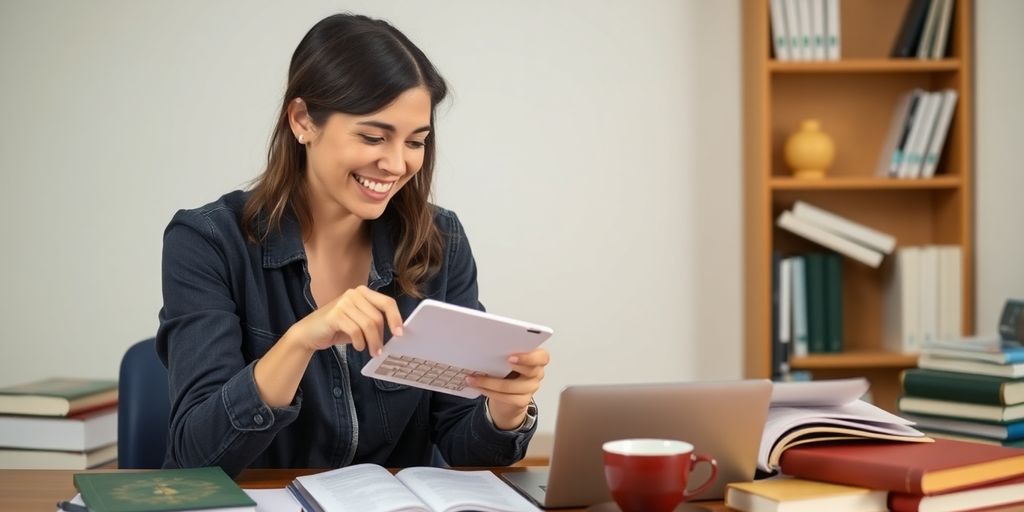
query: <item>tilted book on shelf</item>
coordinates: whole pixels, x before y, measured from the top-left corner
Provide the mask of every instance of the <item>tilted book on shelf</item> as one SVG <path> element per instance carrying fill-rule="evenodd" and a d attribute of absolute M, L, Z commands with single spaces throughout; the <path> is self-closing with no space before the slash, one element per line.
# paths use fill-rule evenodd
<path fill-rule="evenodd" d="M 800 445 L 839 440 L 852 440 L 879 439 L 906 442 L 932 442 L 924 434 L 911 427 L 912 422 L 858 399 L 869 389 L 865 379 L 844 379 L 806 382 L 775 383 L 770 407 L 759 450 L 758 469 L 769 473 L 778 469 L 780 458 L 786 451 Z"/>
<path fill-rule="evenodd" d="M 891 235 L 857 222 L 851 220 L 813 205 L 804 201 L 796 201 L 792 208 L 793 215 L 816 225 L 838 235 L 877 251 L 887 254 L 891 254 L 896 246 L 896 238 Z"/>
<path fill-rule="evenodd" d="M 836 234 L 820 226 L 799 218 L 789 211 L 784 211 L 778 218 L 776 223 L 780 227 L 804 238 L 840 253 L 871 267 L 878 267 L 882 261 L 883 255 L 879 252 Z"/>

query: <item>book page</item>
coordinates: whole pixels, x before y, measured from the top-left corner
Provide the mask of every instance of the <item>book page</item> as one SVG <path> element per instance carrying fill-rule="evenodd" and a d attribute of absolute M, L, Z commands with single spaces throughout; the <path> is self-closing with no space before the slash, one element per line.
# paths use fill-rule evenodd
<path fill-rule="evenodd" d="M 418 511 L 429 512 L 422 501 L 384 468 L 374 464 L 362 464 L 296 478 L 303 487 L 315 499 L 323 510 L 334 512 L 373 512 Z"/>
<path fill-rule="evenodd" d="M 425 467 L 403 469 L 396 476 L 436 512 L 447 512 L 461 510 L 470 510 L 488 512 L 498 512 L 539 511 L 536 507 L 503 482 L 490 471 L 462 471 Z"/>
<path fill-rule="evenodd" d="M 832 407 L 770 407 L 761 441 L 758 460 L 760 469 L 768 470 L 769 455 L 777 441 L 794 429 L 813 426 L 819 431 L 824 427 L 831 425 L 867 432 L 871 432 L 911 438 L 924 437 L 924 434 L 911 427 L 913 422 L 862 401 L 858 400 L 851 403 Z"/>
<path fill-rule="evenodd" d="M 838 406 L 852 402 L 860 398 L 868 391 L 869 384 L 865 378 L 826 380 L 807 382 L 777 382 L 773 383 L 771 406 Z"/>

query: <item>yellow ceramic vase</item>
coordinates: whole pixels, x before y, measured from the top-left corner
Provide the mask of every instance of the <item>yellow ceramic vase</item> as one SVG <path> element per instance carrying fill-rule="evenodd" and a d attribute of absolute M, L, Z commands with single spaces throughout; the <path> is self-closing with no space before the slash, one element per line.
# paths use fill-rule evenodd
<path fill-rule="evenodd" d="M 831 165 L 834 159 L 835 153 L 834 143 L 829 136 L 820 130 L 820 123 L 816 120 L 803 120 L 799 130 L 787 138 L 784 148 L 785 160 L 792 170 L 795 177 L 803 179 L 823 179 L 827 170 Z"/>

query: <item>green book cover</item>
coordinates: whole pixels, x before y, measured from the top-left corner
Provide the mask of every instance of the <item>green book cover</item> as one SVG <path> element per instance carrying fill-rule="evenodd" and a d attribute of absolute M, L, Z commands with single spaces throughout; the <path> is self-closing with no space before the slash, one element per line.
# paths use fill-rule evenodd
<path fill-rule="evenodd" d="M 826 313 L 825 304 L 825 280 L 824 253 L 811 253 L 806 255 L 806 266 L 808 338 L 809 353 L 826 353 L 825 332 L 825 317 Z"/>
<path fill-rule="evenodd" d="M 248 507 L 255 511 L 255 502 L 232 480 L 218 466 L 204 468 L 178 469 L 138 472 L 116 473 L 80 473 L 73 475 L 74 484 L 91 512 L 160 512 L 217 508 L 237 508 Z"/>
<path fill-rule="evenodd" d="M 904 393 L 908 395 L 942 400 L 980 404 L 1011 405 L 1024 402 L 1024 379 L 1011 379 L 993 376 L 922 369 L 911 369 L 903 372 L 902 377 Z"/>
<path fill-rule="evenodd" d="M 825 289 L 825 351 L 832 353 L 843 352 L 843 300 L 842 277 L 842 261 L 840 255 L 836 253 L 825 254 L 824 261 Z"/>
<path fill-rule="evenodd" d="M 42 380 L 6 387 L 0 388 L 0 395 L 11 395 L 24 396 L 28 395 L 37 396 L 57 397 L 69 400 L 104 392 L 117 388 L 117 380 L 110 380 L 75 378 L 50 378 Z"/>

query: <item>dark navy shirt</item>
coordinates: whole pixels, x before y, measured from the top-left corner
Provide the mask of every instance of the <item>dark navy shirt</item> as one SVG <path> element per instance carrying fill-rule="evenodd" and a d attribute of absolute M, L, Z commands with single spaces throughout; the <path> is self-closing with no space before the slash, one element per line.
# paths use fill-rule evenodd
<path fill-rule="evenodd" d="M 241 227 L 241 214 L 248 192 L 235 191 L 204 207 L 176 212 L 164 234 L 162 278 L 164 305 L 160 312 L 156 349 L 168 369 L 172 407 L 166 467 L 220 466 L 231 476 L 246 468 L 332 468 L 367 462 L 390 467 L 429 465 L 435 444 L 449 464 L 461 466 L 508 465 L 522 458 L 536 426 L 524 432 L 499 431 L 486 416 L 483 397 L 472 400 L 367 378 L 360 373 L 369 356 L 346 344 L 317 352 L 310 361 L 291 405 L 271 408 L 261 401 L 253 378 L 253 366 L 293 324 L 315 309 L 300 228 L 294 217 L 286 214 L 278 231 L 272 231 L 263 245 L 247 242 Z M 444 243 L 444 257 L 439 271 L 421 288 L 428 298 L 482 310 L 478 297 L 475 262 L 461 224 L 453 212 L 433 206 Z M 420 300 L 401 294 L 395 282 L 393 265 L 397 219 L 388 208 L 382 217 L 371 222 L 372 262 L 367 287 L 395 298 L 404 319 L 412 312 Z"/>

